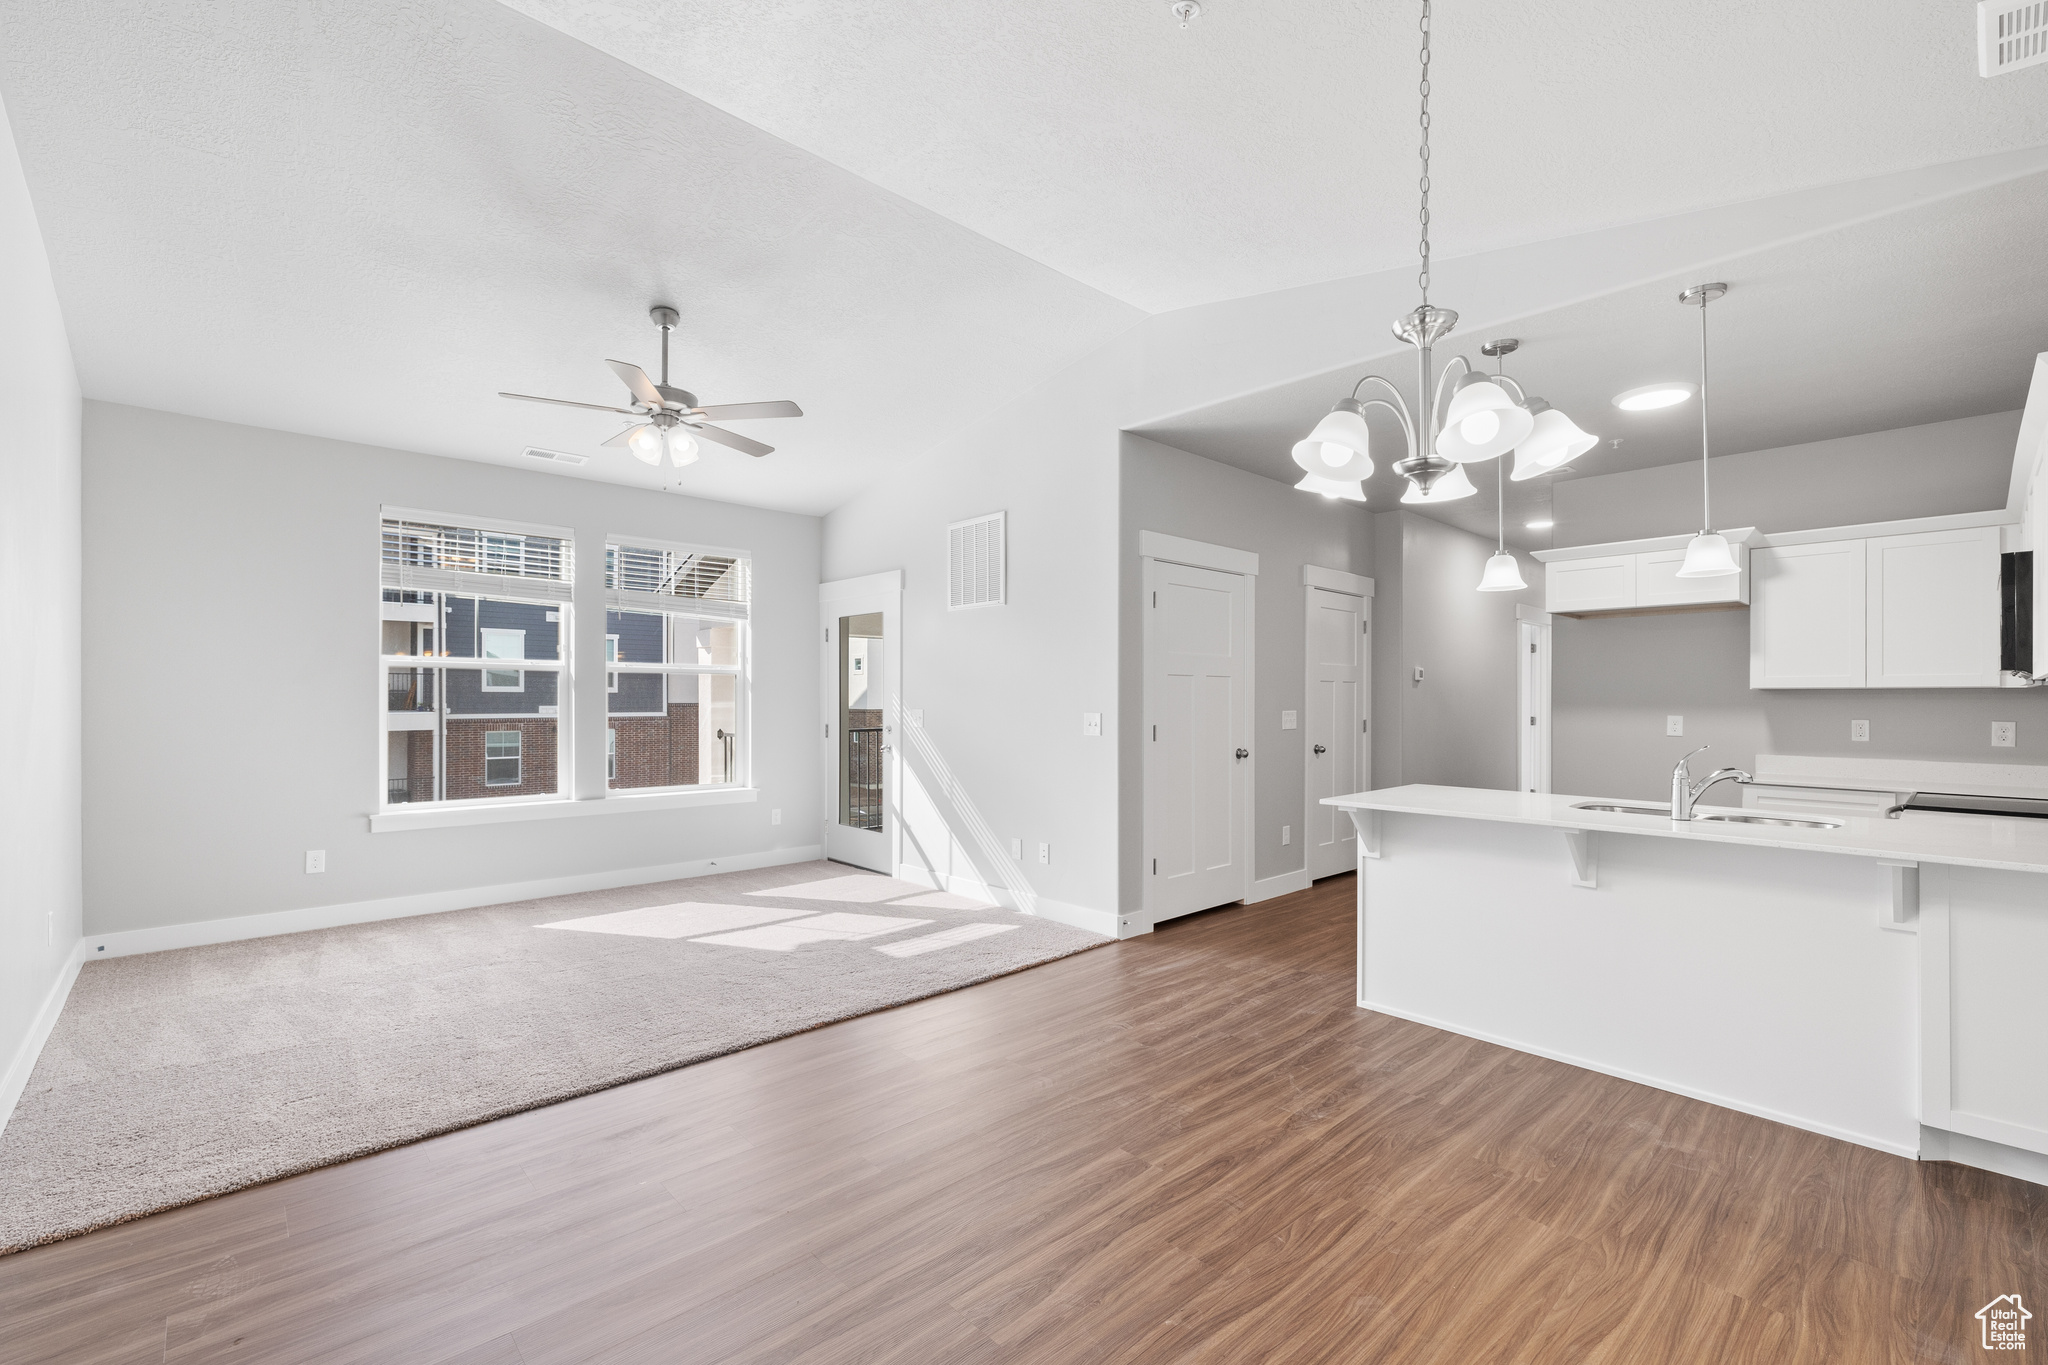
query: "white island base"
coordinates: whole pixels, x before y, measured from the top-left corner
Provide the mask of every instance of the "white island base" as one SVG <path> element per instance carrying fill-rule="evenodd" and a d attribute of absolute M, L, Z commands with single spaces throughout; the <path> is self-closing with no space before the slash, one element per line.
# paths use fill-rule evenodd
<path fill-rule="evenodd" d="M 1678 824 L 1665 818 L 1573 811 L 1574 797 L 1407 786 L 1334 799 L 1359 825 L 1358 1004 L 1386 1013 L 1897 1154 L 1959 1160 L 2039 1181 L 2048 1179 L 2048 850 L 2048 829 L 1987 836 L 1981 826 L 1928 830 L 1891 821 L 1851 820 L 1835 831 Z"/>

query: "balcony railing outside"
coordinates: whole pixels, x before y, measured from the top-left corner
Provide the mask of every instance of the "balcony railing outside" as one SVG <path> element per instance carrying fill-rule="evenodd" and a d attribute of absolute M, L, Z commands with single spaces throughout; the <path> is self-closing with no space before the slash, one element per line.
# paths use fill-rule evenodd
<path fill-rule="evenodd" d="M 883 827 L 883 781 L 882 728 L 847 728 L 846 781 L 846 825 L 865 830 L 880 831 Z"/>
<path fill-rule="evenodd" d="M 396 804 L 410 801 L 409 788 L 409 778 L 405 777 L 387 778 L 387 804 Z"/>
<path fill-rule="evenodd" d="M 426 669 L 391 670 L 387 674 L 387 712 L 425 712 L 434 710 L 434 671 Z"/>

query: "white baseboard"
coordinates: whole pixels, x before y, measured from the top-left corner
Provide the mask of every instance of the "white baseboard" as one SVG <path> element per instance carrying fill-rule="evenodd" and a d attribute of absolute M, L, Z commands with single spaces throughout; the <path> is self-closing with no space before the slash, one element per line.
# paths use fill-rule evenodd
<path fill-rule="evenodd" d="M 1006 909 L 1047 919 L 1108 937 L 1119 937 L 1117 916 L 1112 912 L 1095 910 L 1033 894 L 1028 908 L 1012 890 L 968 877 L 956 875 L 938 878 L 921 865 L 899 864 L 895 873 L 899 880 L 988 901 Z"/>
<path fill-rule="evenodd" d="M 1252 883 L 1251 893 L 1245 897 L 1244 904 L 1253 904 L 1288 894 L 1309 889 L 1314 882 L 1309 870 L 1305 867 L 1294 872 L 1284 873 L 1268 878 L 1256 880 Z"/>
<path fill-rule="evenodd" d="M 1845 1129 L 1622 1068 L 1616 1068 L 1572 1055 L 1380 1004 L 1361 1000 L 1360 1007 L 1596 1072 L 1877 1150 L 1916 1160 L 1920 1155 L 1918 1143 L 1897 1142 Z"/>
<path fill-rule="evenodd" d="M 86 955 L 86 944 L 80 940 L 49 990 L 28 1031 L 0 1079 L 0 1133 L 4 1128 L 26 1087 L 43 1047 L 54 1028 Z"/>
<path fill-rule="evenodd" d="M 824 858 L 823 846 L 807 846 L 662 865 L 591 873 L 267 913 L 86 936 L 81 946 L 84 958 L 97 959 L 192 947 L 554 896 L 818 860 Z"/>
<path fill-rule="evenodd" d="M 1922 1125 L 1920 1158 L 1924 1160 L 1952 1161 L 2038 1184 L 2048 1185 L 2048 1156 L 1994 1141 Z"/>

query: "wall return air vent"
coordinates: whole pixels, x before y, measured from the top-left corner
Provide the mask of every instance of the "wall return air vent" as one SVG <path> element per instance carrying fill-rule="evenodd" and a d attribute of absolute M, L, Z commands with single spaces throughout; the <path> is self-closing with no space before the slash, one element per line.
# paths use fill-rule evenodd
<path fill-rule="evenodd" d="M 1003 604 L 1006 600 L 1005 543 L 1006 512 L 997 512 L 951 524 L 948 528 L 948 610 Z"/>
<path fill-rule="evenodd" d="M 2048 0 L 2035 0 L 2017 5 L 2008 0 L 1981 0 L 1977 6 L 1977 29 L 1980 76 L 1989 77 L 2048 62 Z"/>

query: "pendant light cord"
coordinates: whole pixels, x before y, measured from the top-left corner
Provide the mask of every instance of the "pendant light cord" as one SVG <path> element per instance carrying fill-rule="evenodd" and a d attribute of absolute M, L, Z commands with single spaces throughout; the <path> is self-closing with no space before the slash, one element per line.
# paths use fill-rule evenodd
<path fill-rule="evenodd" d="M 1431 0 L 1422 0 L 1420 27 L 1421 36 L 1419 93 L 1420 97 L 1420 174 L 1419 181 L 1420 269 L 1418 279 L 1422 305 L 1427 309 L 1430 280 L 1430 140 L 1430 32 L 1432 8 Z"/>
<path fill-rule="evenodd" d="M 1711 534 L 1712 526 L 1710 503 L 1708 411 L 1708 356 L 1706 314 L 1709 301 L 1703 294 L 1700 304 L 1701 385 L 1699 393 L 1702 431 L 1702 473 L 1704 534 Z"/>
<path fill-rule="evenodd" d="M 1504 457 L 1496 457 L 1497 485 L 1497 553 L 1504 554 Z"/>

